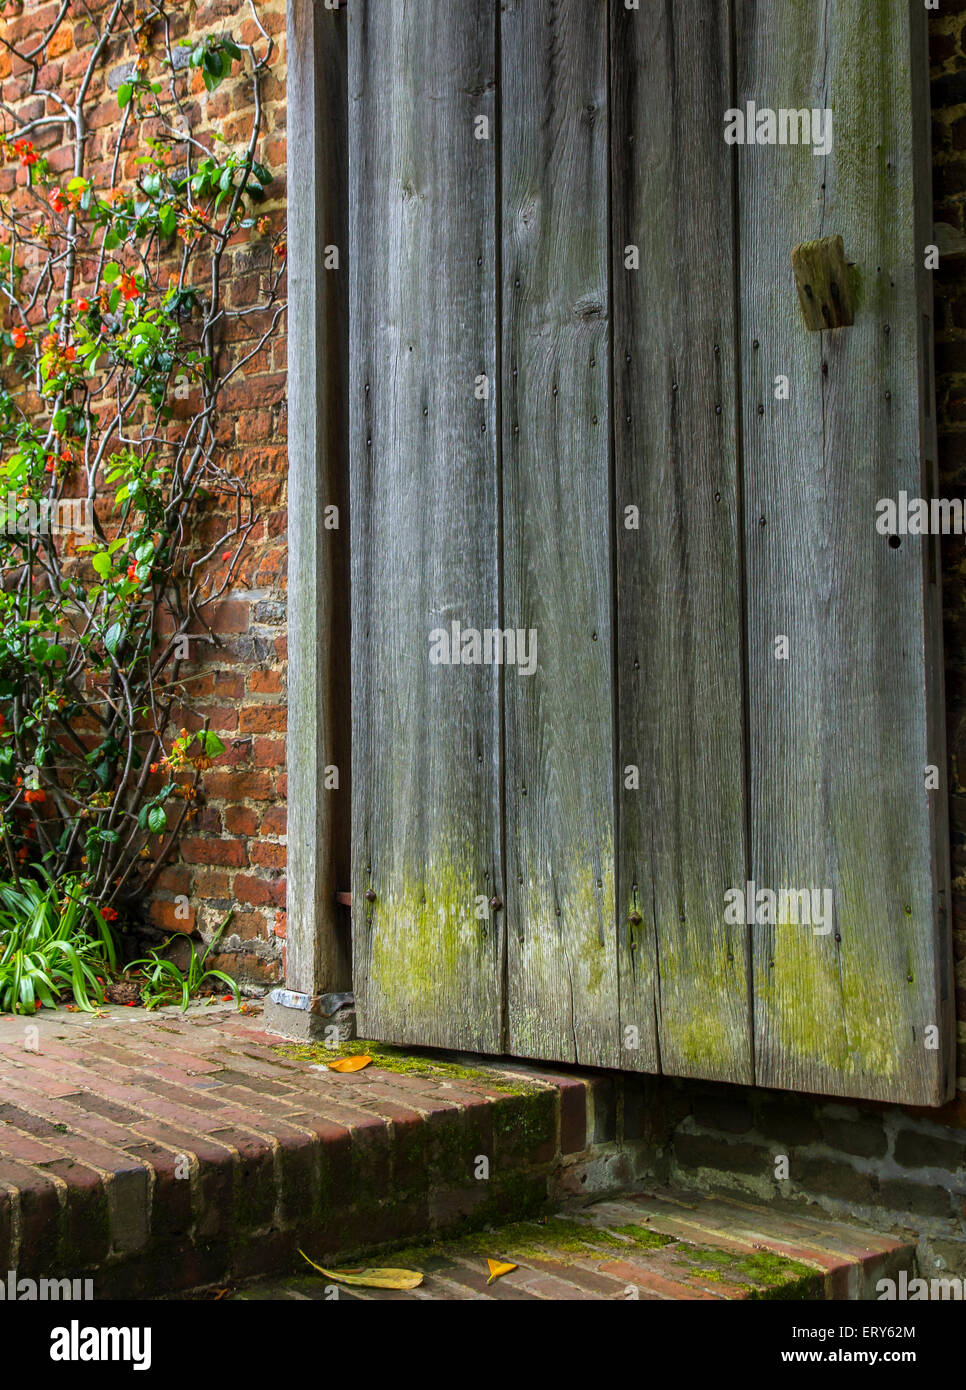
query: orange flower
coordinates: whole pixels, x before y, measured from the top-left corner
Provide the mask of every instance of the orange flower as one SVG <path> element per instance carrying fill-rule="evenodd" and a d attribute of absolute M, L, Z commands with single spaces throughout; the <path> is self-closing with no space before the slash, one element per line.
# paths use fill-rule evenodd
<path fill-rule="evenodd" d="M 127 570 L 127 578 L 134 583 L 138 582 L 137 567 L 137 561 L 132 561 Z"/>
<path fill-rule="evenodd" d="M 135 276 L 132 274 L 122 274 L 120 278 L 120 282 L 122 294 L 125 301 L 129 301 L 135 299 L 139 296 L 140 292 Z"/>
<path fill-rule="evenodd" d="M 76 302 L 76 310 L 81 313 L 87 312 L 90 308 L 89 301 L 85 298 L 81 297 Z"/>
<path fill-rule="evenodd" d="M 46 792 L 41 788 L 30 788 L 25 791 L 24 796 L 25 802 L 29 804 L 43 804 L 46 800 Z"/>
<path fill-rule="evenodd" d="M 19 349 L 24 347 L 26 342 L 26 331 L 22 325 L 17 325 L 12 332 L 13 346 Z"/>
<path fill-rule="evenodd" d="M 106 921 L 116 921 L 119 915 L 116 909 L 109 906 L 101 908 L 101 914 Z"/>
<path fill-rule="evenodd" d="M 15 142 L 13 147 L 23 167 L 30 167 L 38 162 L 39 156 L 35 153 L 33 143 L 27 140 L 22 139 Z"/>

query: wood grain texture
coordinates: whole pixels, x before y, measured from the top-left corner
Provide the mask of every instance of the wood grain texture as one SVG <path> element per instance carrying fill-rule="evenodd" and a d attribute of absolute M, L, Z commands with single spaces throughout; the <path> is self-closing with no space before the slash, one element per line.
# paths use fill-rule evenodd
<path fill-rule="evenodd" d="M 614 384 L 618 578 L 619 868 L 620 997 L 622 1026 L 639 1030 L 640 1050 L 625 1049 L 621 1065 L 682 1075 L 751 1082 L 749 929 L 724 922 L 725 892 L 746 879 L 742 662 L 743 618 L 736 410 L 733 166 L 722 137 L 722 114 L 730 104 L 731 38 L 727 6 L 712 0 L 657 0 L 631 12 L 617 0 L 612 4 Z M 638 528 L 626 525 L 628 507 L 638 508 Z M 630 246 L 639 248 L 640 268 L 633 268 Z"/>
<path fill-rule="evenodd" d="M 609 370 L 607 5 L 566 0 L 506 0 L 501 13 L 502 84 L 504 624 L 537 633 L 539 661 L 533 676 L 505 671 L 509 1051 L 515 1054 L 603 1065 L 620 1065 L 614 884 L 614 726 L 612 704 L 612 574 Z"/>
<path fill-rule="evenodd" d="M 494 624 L 498 610 L 498 492 L 495 393 L 477 400 L 473 388 L 478 374 L 495 381 L 495 142 L 474 139 L 474 117 L 494 114 L 495 14 L 490 0 L 470 0 L 456 8 L 444 0 L 356 0 L 349 14 L 350 174 L 352 197 L 350 428 L 353 614 L 353 941 L 356 998 L 363 1037 L 498 1052 L 501 1039 L 501 916 L 477 916 L 478 902 L 500 893 L 500 735 L 497 667 L 430 665 L 430 633 L 455 621 L 481 629 Z"/>
<path fill-rule="evenodd" d="M 740 146 L 739 163 L 751 751 L 752 877 L 762 887 L 832 890 L 835 922 L 828 936 L 791 923 L 754 927 L 755 1042 L 759 1085 L 934 1104 L 949 1096 L 948 1050 L 928 1051 L 923 1030 L 942 1021 L 938 863 L 923 768 L 937 756 L 927 737 L 928 682 L 937 679 L 934 659 L 925 660 L 924 542 L 910 534 L 895 548 L 875 528 L 876 500 L 924 488 L 920 404 L 923 349 L 914 212 L 916 185 L 911 93 L 923 74 L 911 71 L 910 22 L 922 22 L 922 8 L 903 0 L 840 0 L 820 6 L 737 0 L 738 105 L 834 109 L 834 144 L 827 158 L 794 146 Z M 853 327 L 808 334 L 801 321 L 789 259 L 795 243 L 841 233 L 862 290 Z M 779 374 L 789 378 L 790 400 L 776 400 L 773 386 Z M 775 660 L 775 638 L 789 637 L 789 660 Z"/>
<path fill-rule="evenodd" d="M 293 0 L 288 9 L 288 66 L 287 83 L 289 185 L 304 184 L 306 195 L 293 198 L 288 217 L 289 266 L 288 397 L 289 714 L 287 740 L 288 798 L 288 891 L 286 980 L 290 988 L 313 995 L 349 990 L 351 975 L 348 923 L 335 902 L 335 892 L 347 884 L 349 872 L 350 744 L 348 494 L 346 463 L 348 431 L 348 277 L 344 262 L 340 272 L 326 272 L 322 261 L 326 244 L 348 248 L 346 17 L 307 0 Z M 337 530 L 324 527 L 325 507 L 338 506 L 341 524 Z M 340 769 L 340 787 L 326 789 L 324 768 L 333 765 Z"/>

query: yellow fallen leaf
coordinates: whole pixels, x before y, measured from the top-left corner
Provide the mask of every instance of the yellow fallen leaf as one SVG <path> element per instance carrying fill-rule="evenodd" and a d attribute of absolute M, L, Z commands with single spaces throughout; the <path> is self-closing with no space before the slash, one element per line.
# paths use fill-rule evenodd
<path fill-rule="evenodd" d="M 361 1070 L 373 1062 L 373 1058 L 368 1055 L 354 1055 L 338 1059 L 328 1064 L 328 1069 L 336 1072 L 349 1073 Z"/>
<path fill-rule="evenodd" d="M 518 1265 L 511 1263 L 502 1262 L 487 1258 L 487 1262 L 490 1272 L 486 1284 L 490 1284 L 493 1280 L 517 1269 Z"/>
<path fill-rule="evenodd" d="M 423 1273 L 399 1268 L 364 1268 L 338 1271 L 328 1270 L 317 1264 L 300 1250 L 298 1251 L 312 1267 L 327 1277 L 347 1285 L 404 1290 L 415 1288 L 423 1282 Z"/>

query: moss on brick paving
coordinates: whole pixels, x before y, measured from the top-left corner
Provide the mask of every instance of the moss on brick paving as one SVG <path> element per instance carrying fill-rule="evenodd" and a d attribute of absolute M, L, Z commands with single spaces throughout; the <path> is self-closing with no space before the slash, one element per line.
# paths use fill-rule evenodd
<path fill-rule="evenodd" d="M 540 1221 L 519 1221 L 490 1230 L 432 1243 L 382 1248 L 377 1258 L 370 1253 L 366 1263 L 444 1274 L 453 1260 L 460 1258 L 478 1261 L 484 1274 L 486 1258 L 566 1265 L 581 1260 L 605 1264 L 624 1257 L 646 1267 L 650 1254 L 663 1250 L 671 1264 L 680 1267 L 682 1281 L 697 1286 L 726 1285 L 722 1292 L 740 1290 L 748 1300 L 805 1300 L 822 1298 L 822 1276 L 794 1260 L 765 1251 L 746 1254 L 695 1245 L 641 1225 L 597 1226 L 590 1221 L 557 1216 Z M 308 1267 L 305 1272 L 279 1283 L 302 1287 L 314 1280 Z M 332 1262 L 329 1267 L 338 1269 L 344 1262 Z M 660 1272 L 667 1276 L 667 1263 Z"/>
<path fill-rule="evenodd" d="M 447 1081 L 469 1080 L 482 1082 L 499 1091 L 515 1095 L 539 1095 L 543 1089 L 536 1083 L 523 1079 L 516 1081 L 495 1070 L 469 1066 L 447 1060 L 443 1057 L 421 1051 L 405 1049 L 386 1044 L 355 1039 L 330 1046 L 323 1043 L 288 1043 L 277 1045 L 272 1049 L 282 1056 L 316 1065 L 326 1065 L 339 1058 L 360 1055 L 373 1056 L 373 1065 L 382 1070 L 409 1075 L 421 1075 Z"/>
<path fill-rule="evenodd" d="M 727 1282 L 745 1290 L 751 1299 L 805 1299 L 821 1297 L 821 1276 L 814 1270 L 792 1259 L 767 1251 L 759 1251 L 747 1254 L 697 1246 L 685 1246 L 692 1258 L 673 1261 L 707 1282 Z"/>
<path fill-rule="evenodd" d="M 617 1253 L 633 1254 L 673 1243 L 673 1238 L 639 1227 L 603 1228 L 561 1217 L 551 1217 L 541 1221 L 517 1221 L 490 1231 L 474 1232 L 456 1239 L 393 1249 L 390 1262 L 394 1265 L 419 1269 L 421 1260 L 433 1262 L 469 1255 L 484 1258 L 527 1259 L 552 1258 L 565 1264 L 568 1258 L 611 1258 Z"/>
<path fill-rule="evenodd" d="M 483 1259 L 501 1257 L 511 1261 L 515 1258 L 531 1259 L 550 1258 L 565 1264 L 568 1258 L 612 1258 L 619 1253 L 633 1255 L 673 1243 L 673 1238 L 636 1225 L 606 1228 L 557 1216 L 543 1220 L 517 1221 L 490 1231 L 476 1231 L 454 1239 L 402 1247 L 388 1247 L 392 1254 L 382 1253 L 378 1259 L 370 1258 L 370 1263 L 426 1270 L 458 1256 L 471 1256 Z"/>

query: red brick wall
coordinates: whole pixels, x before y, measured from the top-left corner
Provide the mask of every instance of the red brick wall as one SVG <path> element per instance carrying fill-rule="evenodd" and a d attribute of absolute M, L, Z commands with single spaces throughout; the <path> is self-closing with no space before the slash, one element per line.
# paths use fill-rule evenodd
<path fill-rule="evenodd" d="M 941 12 L 930 18 L 932 80 L 935 218 L 964 234 L 964 253 L 943 257 L 935 281 L 937 410 L 941 491 L 943 496 L 966 498 L 966 0 L 945 0 Z M 966 571 L 962 538 L 951 537 L 943 543 L 944 612 L 953 890 L 953 920 L 956 967 L 960 1091 L 966 1093 Z"/>
<path fill-rule="evenodd" d="M 222 437 L 227 467 L 249 478 L 260 516 L 246 548 L 232 597 L 223 603 L 213 624 L 224 645 L 184 672 L 197 696 L 198 726 L 206 716 L 229 750 L 205 776 L 203 802 L 183 841 L 180 861 L 164 869 L 148 913 L 157 925 L 174 931 L 194 927 L 208 936 L 233 905 L 237 910 L 224 938 L 231 954 L 220 962 L 244 980 L 267 982 L 282 978 L 285 923 L 285 705 L 286 347 L 283 322 L 279 333 L 226 390 Z M 278 46 L 272 70 L 263 82 L 264 134 L 258 157 L 276 175 L 264 211 L 274 231 L 284 225 L 285 169 L 285 0 L 256 0 L 260 23 Z M 217 131 L 230 146 L 247 141 L 251 116 L 251 86 L 234 76 L 209 96 L 198 73 L 193 74 L 190 116 L 194 133 L 203 139 Z M 116 90 L 119 67 L 134 56 L 130 45 L 109 50 L 90 93 L 90 174 L 106 182 L 112 130 L 119 118 Z M 173 38 L 228 32 L 241 44 L 258 41 L 249 6 L 241 0 L 188 0 L 171 6 Z M 85 67 L 92 37 L 80 4 L 74 4 L 50 45 L 38 85 L 71 91 Z M 226 304 L 236 308 L 256 301 L 272 260 L 271 238 L 262 237 L 233 249 L 226 287 Z M 0 15 L 0 28 L 9 42 L 27 45 L 51 25 L 59 7 L 53 0 L 27 0 Z M 30 106 L 23 65 L 0 48 L 0 98 L 23 111 Z M 39 131 L 32 139 L 58 172 L 70 168 L 68 149 L 58 149 L 57 131 Z M 229 348 L 240 358 L 255 345 L 256 325 L 243 319 Z M 126 143 L 123 177 L 136 176 L 137 132 Z M 0 194 L 9 194 L 17 177 L 16 166 L 0 167 Z M 189 919 L 175 917 L 175 898 L 182 893 L 189 899 Z M 157 46 L 148 71 L 161 79 Z M 93 0 L 95 16 L 105 7 L 104 0 Z"/>

